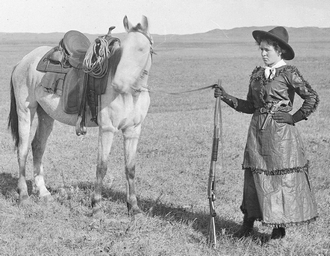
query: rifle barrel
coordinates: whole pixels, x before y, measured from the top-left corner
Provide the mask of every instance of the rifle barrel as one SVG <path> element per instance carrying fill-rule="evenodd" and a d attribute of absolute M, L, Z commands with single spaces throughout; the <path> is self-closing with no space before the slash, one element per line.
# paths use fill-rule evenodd
<path fill-rule="evenodd" d="M 209 233 L 208 241 L 210 245 L 215 248 L 217 243 L 216 236 L 215 219 L 216 213 L 214 205 L 215 197 L 215 179 L 216 163 L 218 159 L 219 141 L 220 141 L 222 147 L 222 123 L 221 104 L 221 100 L 218 96 L 215 103 L 214 118 L 214 129 L 213 140 L 211 160 L 209 175 L 208 192 L 209 206 L 210 210 Z M 221 152 L 220 160 L 222 164 L 222 148 Z M 219 87 L 222 81 L 218 80 Z"/>

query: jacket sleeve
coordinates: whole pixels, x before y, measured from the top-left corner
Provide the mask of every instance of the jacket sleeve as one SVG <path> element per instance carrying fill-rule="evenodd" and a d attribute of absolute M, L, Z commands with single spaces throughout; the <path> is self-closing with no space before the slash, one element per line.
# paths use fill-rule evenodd
<path fill-rule="evenodd" d="M 312 88 L 309 83 L 305 80 L 304 79 L 300 73 L 296 68 L 294 68 L 292 74 L 291 80 L 291 84 L 294 89 L 295 92 L 304 100 L 302 105 L 300 109 L 296 112 L 300 111 L 301 112 L 304 119 L 307 119 L 308 116 L 315 111 L 319 103 L 319 98 L 317 93 Z"/>
<path fill-rule="evenodd" d="M 248 114 L 253 114 L 255 112 L 255 108 L 253 103 L 251 87 L 249 85 L 249 92 L 248 90 L 247 100 L 239 99 L 237 99 L 237 105 L 235 109 L 240 112 Z"/>
<path fill-rule="evenodd" d="M 240 112 L 248 114 L 252 114 L 254 113 L 256 109 L 254 105 L 254 102 L 252 94 L 252 90 L 251 85 L 253 81 L 258 75 L 261 69 L 261 67 L 256 67 L 252 72 L 250 79 L 249 88 L 246 100 L 241 99 L 237 99 L 237 104 L 235 107 L 236 110 Z"/>

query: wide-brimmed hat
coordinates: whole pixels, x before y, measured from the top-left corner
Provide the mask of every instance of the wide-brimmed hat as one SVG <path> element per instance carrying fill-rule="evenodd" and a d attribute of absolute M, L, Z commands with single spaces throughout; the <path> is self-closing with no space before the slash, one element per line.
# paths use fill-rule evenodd
<path fill-rule="evenodd" d="M 291 60 L 293 59 L 295 55 L 294 51 L 290 45 L 288 44 L 289 38 L 289 36 L 287 30 L 283 27 L 278 26 L 274 28 L 267 32 L 266 31 L 258 30 L 253 31 L 252 34 L 255 40 L 256 40 L 259 44 L 261 39 L 268 38 L 273 40 L 279 43 L 279 45 L 281 48 L 286 50 L 286 52 L 282 54 L 282 58 L 287 60 Z"/>

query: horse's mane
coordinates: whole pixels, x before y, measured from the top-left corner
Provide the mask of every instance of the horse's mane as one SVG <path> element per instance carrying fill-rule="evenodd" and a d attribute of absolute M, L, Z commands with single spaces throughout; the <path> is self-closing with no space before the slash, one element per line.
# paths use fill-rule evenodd
<path fill-rule="evenodd" d="M 120 47 L 118 48 L 117 48 L 113 54 L 109 59 L 109 63 L 110 75 L 111 80 L 112 80 L 116 72 L 117 68 L 118 65 L 122 55 L 122 48 Z"/>

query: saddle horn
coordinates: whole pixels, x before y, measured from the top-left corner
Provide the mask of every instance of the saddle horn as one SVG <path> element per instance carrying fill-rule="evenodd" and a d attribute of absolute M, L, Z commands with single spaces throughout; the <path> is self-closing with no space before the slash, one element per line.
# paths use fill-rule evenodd
<path fill-rule="evenodd" d="M 111 36 L 111 32 L 114 28 L 115 30 L 115 26 L 111 26 L 108 31 L 107 35 L 110 36 Z"/>

